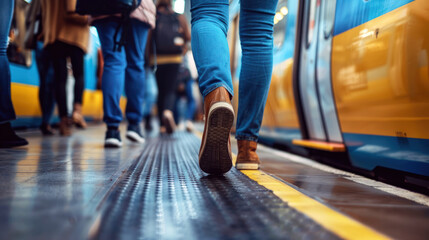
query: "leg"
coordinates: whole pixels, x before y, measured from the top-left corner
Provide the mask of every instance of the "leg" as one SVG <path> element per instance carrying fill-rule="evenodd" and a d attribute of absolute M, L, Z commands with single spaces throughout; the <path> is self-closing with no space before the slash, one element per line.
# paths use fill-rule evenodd
<path fill-rule="evenodd" d="M 199 73 L 199 82 L 200 90 L 203 96 L 207 96 L 210 92 L 219 87 L 223 87 L 233 96 L 233 90 L 230 69 L 229 49 L 226 36 L 228 31 L 228 14 L 229 0 L 191 0 L 192 24 L 192 48 L 196 65 Z"/>
<path fill-rule="evenodd" d="M 156 81 L 154 73 L 153 73 L 151 68 L 146 67 L 145 69 L 146 79 L 146 87 L 144 104 L 143 111 L 143 115 L 145 119 L 145 128 L 148 132 L 152 130 L 151 115 L 152 109 L 154 104 L 156 103 L 158 94 L 158 89 L 156 85 Z"/>
<path fill-rule="evenodd" d="M 72 119 L 77 126 L 81 128 L 86 128 L 87 126 L 86 122 L 82 114 L 82 98 L 84 90 L 84 52 L 80 47 L 72 46 L 69 53 L 72 66 L 73 73 L 75 81 L 74 88 L 74 101 Z"/>
<path fill-rule="evenodd" d="M 152 106 L 156 103 L 158 94 L 158 89 L 157 89 L 155 76 L 150 68 L 145 68 L 146 79 L 145 90 L 145 96 L 143 112 L 143 116 L 147 116 L 151 114 Z"/>
<path fill-rule="evenodd" d="M 240 140 L 246 140 L 257 141 L 259 129 L 262 121 L 263 113 L 266 102 L 271 78 L 273 62 L 273 21 L 277 0 L 257 1 L 259 0 L 244 0 L 241 2 L 240 23 L 240 36 L 243 55 L 242 58 L 242 67 L 240 75 L 239 90 L 239 103 L 237 121 L 237 129 L 236 138 Z"/>
<path fill-rule="evenodd" d="M 258 169 L 260 164 L 259 158 L 256 153 L 258 135 L 260 128 L 269 88 L 271 78 L 273 62 L 273 20 L 277 3 L 277 0 L 257 1 L 259 0 L 244 0 L 241 2 L 240 21 L 240 36 L 243 55 L 242 58 L 242 67 L 240 75 L 239 90 L 239 103 L 237 120 L 236 135 L 238 146 L 238 152 L 236 165 L 237 169 Z"/>
<path fill-rule="evenodd" d="M 141 131 L 141 122 L 143 118 L 143 106 L 145 91 L 145 81 L 144 58 L 145 49 L 149 27 L 146 24 L 135 19 L 131 19 L 131 25 L 127 27 L 124 31 L 127 31 L 128 40 L 125 46 L 127 65 L 125 72 L 125 91 L 127 98 L 126 114 L 128 122 L 128 127 L 126 136 L 130 140 L 135 142 L 142 143 L 145 141 Z"/>
<path fill-rule="evenodd" d="M 230 133 L 234 117 L 234 112 L 230 100 L 230 98 L 233 94 L 229 60 L 229 51 L 226 37 L 228 25 L 228 0 L 195 0 L 191 2 L 192 20 L 192 45 L 195 61 L 199 74 L 199 85 L 204 98 L 205 126 L 199 156 L 199 166 L 205 172 L 211 174 L 223 174 L 230 170 L 232 166 L 232 161 L 230 143 Z"/>
<path fill-rule="evenodd" d="M 60 118 L 61 119 L 59 127 L 61 135 L 67 136 L 71 134 L 71 132 L 68 115 L 67 97 L 66 86 L 68 73 L 67 66 L 67 60 L 68 54 L 70 50 L 70 45 L 57 41 L 49 46 L 50 55 L 52 56 L 54 72 L 54 82 L 56 99 Z"/>
<path fill-rule="evenodd" d="M 192 122 L 194 118 L 196 107 L 195 98 L 194 100 L 193 91 L 193 86 L 194 82 L 193 79 L 191 79 L 187 81 L 186 86 L 186 97 L 187 101 L 186 116 L 185 115 L 186 123 L 186 129 L 188 132 L 192 132 L 194 129 L 193 123 Z"/>
<path fill-rule="evenodd" d="M 57 105 L 58 105 L 58 110 L 60 118 L 66 117 L 68 116 L 66 87 L 67 77 L 68 72 L 67 69 L 67 59 L 68 45 L 57 41 L 50 46 L 49 45 L 50 56 L 52 57 L 54 72 L 54 77 L 55 81 L 54 81 Z"/>
<path fill-rule="evenodd" d="M 117 128 L 122 120 L 122 114 L 119 103 L 122 93 L 125 76 L 125 69 L 126 65 L 125 60 L 125 51 L 117 52 L 113 52 L 114 40 L 113 38 L 118 22 L 113 18 L 97 20 L 94 24 L 97 29 L 99 35 L 104 61 L 104 65 L 102 81 L 103 102 L 104 120 L 108 127 Z"/>
<path fill-rule="evenodd" d="M 70 53 L 70 58 L 72 66 L 73 73 L 74 79 L 75 77 L 74 94 L 74 104 L 78 104 L 82 105 L 82 99 L 84 88 L 84 51 L 78 47 L 72 46 Z"/>
<path fill-rule="evenodd" d="M 157 68 L 156 75 L 157 89 L 158 87 L 157 105 L 158 119 L 161 127 L 162 125 L 163 127 L 162 118 L 162 113 L 165 108 L 164 103 L 164 99 L 166 88 L 165 90 L 166 86 L 164 83 L 163 85 L 165 72 L 164 67 L 165 69 L 164 65 L 158 65 Z"/>
<path fill-rule="evenodd" d="M 166 85 L 164 93 L 164 110 L 168 110 L 173 111 L 174 109 L 176 97 L 177 77 L 178 72 L 180 64 L 166 64 L 165 67 L 165 73 L 163 81 L 164 82 L 162 83 Z"/>
<path fill-rule="evenodd" d="M 128 40 L 125 46 L 127 65 L 125 72 L 125 92 L 127 97 L 126 116 L 129 123 L 134 125 L 140 123 L 143 117 L 143 106 L 145 91 L 145 83 L 144 56 L 147 37 L 149 27 L 146 24 L 135 19 L 131 19 L 131 25 L 129 29 L 127 29 L 128 33 Z"/>
<path fill-rule="evenodd" d="M 50 127 L 50 120 L 52 116 L 54 109 L 55 102 L 55 98 L 53 86 L 53 80 L 54 82 L 53 73 L 52 62 L 47 49 L 43 48 L 43 43 L 38 41 L 36 51 L 35 49 L 36 60 L 39 76 L 40 83 L 39 84 L 39 101 L 41 109 L 42 115 L 42 123 L 40 127 L 41 130 L 44 135 L 51 135 L 54 133 Z"/>
<path fill-rule="evenodd" d="M 171 127 L 173 129 L 167 129 L 169 133 L 173 132 L 175 127 L 174 118 L 172 114 L 174 107 L 175 103 L 176 81 L 179 68 L 180 64 L 163 64 L 159 65 L 156 73 L 159 94 L 158 95 L 158 114 L 161 126 L 167 127 Z M 166 120 L 168 120 L 170 124 L 166 125 Z"/>
<path fill-rule="evenodd" d="M 192 121 L 194 117 L 196 106 L 195 100 L 193 94 L 193 85 L 194 81 L 192 80 L 188 80 L 186 83 L 186 93 L 187 105 L 186 116 L 186 120 Z"/>
<path fill-rule="evenodd" d="M 11 99 L 11 79 L 8 59 L 7 56 L 7 47 L 9 30 L 11 22 L 14 2 L 13 0 L 4 0 L 0 2 L 0 76 L 0 140 L 0 148 L 6 148 L 27 145 L 28 143 L 26 140 L 17 136 L 11 126 L 10 121 L 15 119 L 15 114 Z"/>
<path fill-rule="evenodd" d="M 11 78 L 9 66 L 9 62 L 7 56 L 7 52 L 8 38 L 10 26 L 11 23 L 14 4 L 14 0 L 2 0 L 0 4 L 0 68 L 0 72 L 1 76 L 0 81 L 0 123 L 5 123 L 15 119 L 15 114 L 11 99 Z"/>

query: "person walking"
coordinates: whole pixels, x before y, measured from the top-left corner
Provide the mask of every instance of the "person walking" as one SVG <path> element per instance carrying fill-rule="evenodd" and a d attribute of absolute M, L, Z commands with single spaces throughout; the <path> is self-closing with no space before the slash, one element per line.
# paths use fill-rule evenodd
<path fill-rule="evenodd" d="M 185 61 L 181 65 L 179 69 L 178 78 L 177 80 L 178 84 L 175 105 L 174 118 L 179 122 L 184 119 L 185 123 L 185 127 L 188 132 L 192 132 L 194 128 L 193 123 L 196 107 L 196 102 L 194 98 L 193 93 L 194 80 L 192 76 L 188 67 L 188 62 L 185 57 Z M 182 107 L 181 103 L 183 99 L 186 100 L 186 107 Z"/>
<path fill-rule="evenodd" d="M 12 19 L 14 4 L 14 0 L 2 0 L 0 3 L 0 148 L 6 148 L 27 145 L 28 143 L 25 139 L 18 136 L 16 134 L 12 127 L 10 122 L 16 118 L 11 98 L 11 79 L 9 63 L 7 56 L 8 36 Z"/>
<path fill-rule="evenodd" d="M 228 16 L 229 0 L 191 0 L 192 22 L 192 48 L 196 65 L 198 70 L 200 91 L 204 97 L 205 125 L 199 156 L 199 166 L 205 172 L 211 174 L 225 174 L 232 166 L 230 139 L 230 134 L 234 119 L 234 112 L 231 102 L 233 91 L 230 69 L 229 54 L 227 39 L 228 25 Z M 238 145 L 238 153 L 236 165 L 236 169 L 259 169 L 260 161 L 256 152 L 258 136 L 261 124 L 271 78 L 273 63 L 273 21 L 278 0 L 242 0 L 240 8 L 240 21 L 239 26 L 242 51 L 242 67 L 239 82 L 239 102 L 236 129 L 236 137 Z"/>
<path fill-rule="evenodd" d="M 157 4 L 157 26 L 151 34 L 151 38 L 155 42 L 156 62 L 157 65 L 156 78 L 158 86 L 158 115 L 161 127 L 160 130 L 161 133 L 166 132 L 169 134 L 173 133 L 176 127 L 173 113 L 175 105 L 177 81 L 177 77 L 180 65 L 183 60 L 183 55 L 187 52 L 186 44 L 190 41 L 191 36 L 185 15 L 174 13 L 171 0 L 159 0 Z"/>
<path fill-rule="evenodd" d="M 143 105 L 145 89 L 145 83 L 144 56 L 148 33 L 149 28 L 154 28 L 155 24 L 155 6 L 151 0 L 142 0 L 138 8 L 131 13 L 130 25 L 120 29 L 125 32 L 127 39 L 125 43 L 124 48 L 119 51 L 114 51 L 115 42 L 120 39 L 115 39 L 115 32 L 122 19 L 118 16 L 114 15 L 110 16 L 98 16 L 92 23 L 97 29 L 100 40 L 104 61 L 104 66 L 102 78 L 102 82 L 104 121 L 107 126 L 105 141 L 105 147 L 121 147 L 122 143 L 119 130 L 119 125 L 122 120 L 122 113 L 119 104 L 121 96 L 123 92 L 123 87 L 125 84 L 125 93 L 127 98 L 126 117 L 128 121 L 127 138 L 132 141 L 141 143 L 145 141 L 141 131 L 141 124 L 143 116 Z M 124 33 L 120 32 L 117 36 L 119 38 Z"/>
<path fill-rule="evenodd" d="M 145 128 L 146 132 L 149 132 L 153 130 L 152 121 L 152 110 L 157 101 L 158 91 L 155 75 L 151 67 L 147 65 L 145 67 L 145 71 L 146 75 L 145 76 L 146 80 L 145 91 L 145 97 L 143 109 L 143 113 Z"/>
<path fill-rule="evenodd" d="M 39 76 L 39 90 L 38 95 L 40 107 L 42 115 L 42 122 L 39 128 L 44 136 L 49 136 L 54 134 L 50 124 L 51 119 L 55 108 L 54 72 L 52 65 L 52 60 L 48 51 L 44 47 L 41 29 L 41 0 L 32 0 L 27 9 L 27 16 L 25 20 L 26 24 L 26 31 L 24 44 L 27 49 L 34 49 L 36 63 Z"/>
<path fill-rule="evenodd" d="M 39 77 L 39 92 L 38 94 L 39 102 L 42 114 L 42 122 L 39 128 L 44 136 L 49 136 L 54 135 L 53 129 L 52 129 L 50 124 L 52 116 L 54 112 L 55 104 L 55 96 L 54 73 L 52 60 L 49 53 L 43 47 L 43 42 L 37 42 L 37 46 L 35 50 L 35 55 Z"/>
<path fill-rule="evenodd" d="M 89 42 L 89 31 L 88 16 L 82 16 L 75 13 L 76 0 L 59 0 L 55 1 L 47 0 L 42 0 L 42 20 L 44 45 L 48 52 L 52 60 L 54 71 L 56 100 L 60 119 L 60 134 L 67 136 L 71 134 L 69 113 L 68 113 L 66 87 L 68 73 L 67 66 L 67 59 L 69 58 L 72 66 L 73 74 L 75 80 L 74 91 L 74 107 L 72 117 L 73 122 L 80 127 L 85 128 L 86 123 L 82 115 L 82 98 L 84 87 L 83 64 L 85 51 L 87 53 Z"/>

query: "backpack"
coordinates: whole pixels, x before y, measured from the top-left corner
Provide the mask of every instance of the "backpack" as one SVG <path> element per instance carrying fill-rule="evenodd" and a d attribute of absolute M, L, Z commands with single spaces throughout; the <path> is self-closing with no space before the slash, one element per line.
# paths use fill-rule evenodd
<path fill-rule="evenodd" d="M 121 49 L 125 44 L 127 40 L 127 29 L 131 27 L 130 18 L 130 14 L 141 4 L 141 0 L 77 0 L 76 5 L 76 13 L 83 15 L 101 15 L 122 14 L 122 18 L 120 23 L 115 31 L 114 38 L 114 44 L 113 51 L 121 51 Z M 118 39 L 119 32 L 122 28 L 123 30 L 119 40 Z"/>
<path fill-rule="evenodd" d="M 120 13 L 125 14 L 129 14 L 140 5 L 141 0 L 77 0 L 76 5 L 76 12 L 82 15 L 107 15 Z"/>
<path fill-rule="evenodd" d="M 156 48 L 156 54 L 181 54 L 183 50 L 184 40 L 182 35 L 179 31 L 180 27 L 180 24 L 177 13 L 162 13 L 157 10 L 156 26 L 154 32 L 154 40 Z"/>

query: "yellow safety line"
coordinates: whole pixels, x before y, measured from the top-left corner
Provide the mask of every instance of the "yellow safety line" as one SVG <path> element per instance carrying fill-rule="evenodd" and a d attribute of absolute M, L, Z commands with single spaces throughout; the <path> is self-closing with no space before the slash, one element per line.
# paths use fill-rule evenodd
<path fill-rule="evenodd" d="M 390 239 L 390 238 L 341 213 L 336 211 L 304 194 L 285 183 L 260 170 L 241 170 L 241 172 L 251 179 L 255 181 L 260 185 L 272 191 L 278 197 L 288 204 L 291 207 L 309 217 L 317 223 L 342 238 L 347 239 Z M 234 166 L 236 161 L 236 155 L 232 153 L 233 157 Z M 194 133 L 200 138 L 202 137 L 201 133 Z"/>

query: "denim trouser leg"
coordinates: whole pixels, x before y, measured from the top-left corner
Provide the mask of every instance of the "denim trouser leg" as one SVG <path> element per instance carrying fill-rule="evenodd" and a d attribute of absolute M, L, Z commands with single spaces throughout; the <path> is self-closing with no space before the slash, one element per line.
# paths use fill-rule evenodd
<path fill-rule="evenodd" d="M 7 57 L 7 52 L 8 38 L 10 26 L 12 18 L 13 8 L 14 4 L 14 0 L 2 0 L 0 3 L 0 123 L 8 122 L 15 119 L 15 114 L 11 99 L 11 78 L 8 58 Z"/>
<path fill-rule="evenodd" d="M 195 100 L 193 94 L 193 85 L 194 81 L 192 80 L 188 80 L 186 84 L 186 89 L 185 87 L 186 93 L 187 102 L 186 117 L 185 115 L 186 120 L 193 120 L 195 113 L 196 105 Z"/>
<path fill-rule="evenodd" d="M 199 75 L 199 85 L 201 93 L 204 97 L 213 90 L 221 86 L 226 88 L 231 95 L 233 95 L 233 90 L 230 69 L 230 64 L 228 44 L 226 36 L 228 31 L 228 16 L 229 0 L 191 0 L 192 24 L 191 38 L 193 54 Z"/>
<path fill-rule="evenodd" d="M 131 19 L 131 26 L 129 29 L 127 42 L 125 46 L 127 65 L 125 72 L 125 91 L 127 98 L 126 115 L 127 119 L 130 124 L 137 124 L 141 122 L 143 117 L 143 105 L 145 93 L 145 81 L 144 58 L 145 48 L 147 39 L 148 29 L 149 29 L 148 25 L 135 19 Z"/>
<path fill-rule="evenodd" d="M 273 27 L 273 19 L 278 0 L 242 0 L 240 16 L 240 35 L 243 53 L 239 89 L 239 107 L 237 116 L 236 139 L 257 140 L 270 83 L 273 62 L 273 45 L 272 41 Z M 191 4 L 192 18 L 192 45 L 195 61 L 200 77 L 200 89 L 204 97 L 216 87 L 225 86 L 232 94 L 232 86 L 229 65 L 229 54 L 226 37 L 228 18 L 228 0 L 193 0 Z"/>
<path fill-rule="evenodd" d="M 273 20 L 277 4 L 277 0 L 242 0 L 240 11 L 240 27 L 239 25 L 242 53 L 242 65 L 239 82 L 239 99 L 236 130 L 236 138 L 240 140 L 248 140 L 257 141 L 265 107 L 271 78 L 273 63 Z"/>
<path fill-rule="evenodd" d="M 46 49 L 43 49 L 43 43 L 38 41 L 35 51 L 36 58 L 36 62 L 39 74 L 39 101 L 42 113 L 42 124 L 49 124 L 54 111 L 55 103 L 54 77 L 54 72 L 51 59 Z"/>
<path fill-rule="evenodd" d="M 118 127 L 122 119 L 122 114 L 119 103 L 123 90 L 125 75 L 126 61 L 125 52 L 123 49 L 119 52 L 113 52 L 114 40 L 114 35 L 118 22 L 110 18 L 97 20 L 94 24 L 97 29 L 101 45 L 104 61 L 104 66 L 102 80 L 103 104 L 104 115 L 103 119 L 108 127 Z"/>
<path fill-rule="evenodd" d="M 150 114 L 154 104 L 156 103 L 156 101 L 158 93 L 157 82 L 156 84 L 155 74 L 153 73 L 151 68 L 147 67 L 145 69 L 146 80 L 145 87 L 145 99 L 143 105 L 143 115 L 144 117 L 149 115 Z"/>

